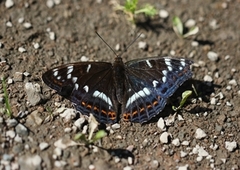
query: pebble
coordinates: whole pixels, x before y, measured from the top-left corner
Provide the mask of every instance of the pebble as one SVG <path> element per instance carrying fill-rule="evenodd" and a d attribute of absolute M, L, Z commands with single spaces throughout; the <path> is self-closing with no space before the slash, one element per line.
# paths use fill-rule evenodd
<path fill-rule="evenodd" d="M 111 126 L 113 130 L 119 129 L 121 127 L 119 123 L 116 123 Z"/>
<path fill-rule="evenodd" d="M 131 170 L 133 169 L 129 166 L 127 166 L 122 169 L 124 170 Z"/>
<path fill-rule="evenodd" d="M 16 133 L 20 135 L 21 136 L 27 136 L 28 135 L 28 131 L 26 127 L 20 123 L 17 123 L 19 124 L 15 127 Z"/>
<path fill-rule="evenodd" d="M 237 145 L 236 141 L 231 142 L 227 141 L 225 143 L 225 148 L 230 152 L 234 151 L 237 147 Z"/>
<path fill-rule="evenodd" d="M 205 82 L 213 82 L 213 78 L 209 75 L 205 75 L 203 79 L 204 79 Z"/>
<path fill-rule="evenodd" d="M 174 125 L 175 119 L 176 114 L 172 115 L 168 116 L 169 117 L 165 120 L 166 126 L 171 126 L 173 123 Z"/>
<path fill-rule="evenodd" d="M 6 137 L 9 137 L 13 139 L 14 138 L 16 134 L 15 131 L 11 130 L 7 130 L 9 131 L 6 131 Z"/>
<path fill-rule="evenodd" d="M 132 157 L 128 157 L 128 164 L 131 165 L 133 164 L 133 158 Z"/>
<path fill-rule="evenodd" d="M 41 88 L 39 84 L 35 83 L 36 84 L 30 83 L 26 83 L 25 86 L 25 90 L 27 94 L 27 99 L 29 103 L 33 106 L 35 106 L 40 103 L 42 99 L 41 96 L 42 98 L 41 93 Z"/>
<path fill-rule="evenodd" d="M 178 114 L 178 120 L 180 121 L 184 121 L 184 117 L 183 119 L 182 115 Z"/>
<path fill-rule="evenodd" d="M 31 155 L 29 156 L 24 156 L 20 157 L 18 161 L 20 165 L 20 169 L 42 169 L 41 165 L 42 161 L 42 158 L 38 155 Z"/>
<path fill-rule="evenodd" d="M 237 86 L 237 81 L 234 79 L 233 79 L 229 81 L 229 84 L 235 86 Z"/>
<path fill-rule="evenodd" d="M 6 24 L 7 27 L 12 27 L 13 26 L 12 23 L 13 22 L 7 21 Z"/>
<path fill-rule="evenodd" d="M 48 148 L 49 146 L 49 144 L 45 142 L 43 142 L 39 144 L 39 147 L 41 151 L 42 151 Z"/>
<path fill-rule="evenodd" d="M 180 144 L 182 145 L 187 146 L 189 146 L 190 142 L 188 141 L 184 141 Z"/>
<path fill-rule="evenodd" d="M 146 42 L 140 41 L 138 44 L 138 48 L 141 49 L 146 50 L 148 46 Z"/>
<path fill-rule="evenodd" d="M 212 51 L 209 51 L 207 54 L 208 59 L 212 61 L 217 61 L 218 59 L 218 54 Z"/>
<path fill-rule="evenodd" d="M 226 103 L 227 106 L 231 107 L 232 105 L 228 100 Z"/>
<path fill-rule="evenodd" d="M 80 59 L 80 61 L 84 62 L 89 61 L 89 58 L 85 56 L 82 56 Z"/>
<path fill-rule="evenodd" d="M 161 144 L 162 143 L 168 143 L 169 142 L 169 138 L 171 138 L 171 134 L 167 132 L 163 132 L 160 137 Z"/>
<path fill-rule="evenodd" d="M 116 163 L 120 162 L 121 159 L 119 157 L 115 156 L 114 159 L 115 164 Z"/>
<path fill-rule="evenodd" d="M 7 125 L 9 128 L 14 127 L 18 124 L 17 120 L 15 119 L 7 119 L 6 121 Z"/>
<path fill-rule="evenodd" d="M 55 40 L 56 38 L 56 36 L 54 32 L 50 31 L 49 33 L 49 37 L 51 40 Z"/>
<path fill-rule="evenodd" d="M 74 124 L 78 129 L 81 129 L 84 122 L 85 122 L 85 118 L 83 117 L 81 117 L 75 121 Z"/>
<path fill-rule="evenodd" d="M 28 22 L 26 22 L 22 25 L 27 29 L 28 29 L 32 28 L 32 24 Z"/>
<path fill-rule="evenodd" d="M 59 157 L 61 157 L 63 153 L 63 150 L 60 148 L 56 147 L 54 150 L 54 154 L 58 156 Z"/>
<path fill-rule="evenodd" d="M 24 18 L 22 17 L 21 16 L 18 20 L 18 23 L 22 24 L 24 22 Z"/>
<path fill-rule="evenodd" d="M 39 49 L 40 47 L 39 43 L 37 43 L 33 42 L 33 46 L 35 49 Z"/>
<path fill-rule="evenodd" d="M 183 151 L 180 151 L 180 157 L 182 158 L 187 156 L 189 154 Z"/>
<path fill-rule="evenodd" d="M 159 166 L 159 162 L 157 160 L 153 160 L 152 162 L 151 160 L 151 168 L 153 169 L 157 169 Z"/>
<path fill-rule="evenodd" d="M 65 167 L 63 166 L 67 165 L 67 162 L 62 160 L 58 161 L 56 161 L 54 162 L 54 166 L 60 168 L 61 167 Z"/>
<path fill-rule="evenodd" d="M 59 115 L 64 118 L 67 122 L 74 119 L 76 116 L 76 110 L 74 109 L 69 108 L 65 108 L 64 112 Z"/>
<path fill-rule="evenodd" d="M 193 19 L 188 19 L 185 23 L 185 27 L 190 28 L 196 25 L 196 21 Z"/>
<path fill-rule="evenodd" d="M 231 90 L 232 89 L 230 85 L 229 84 L 226 88 L 226 90 Z"/>
<path fill-rule="evenodd" d="M 16 72 L 15 71 L 14 76 L 13 78 L 15 82 L 22 82 L 23 80 L 23 74 L 20 72 Z"/>
<path fill-rule="evenodd" d="M 72 130 L 72 128 L 68 127 L 67 126 L 64 130 L 65 133 L 70 133 Z"/>
<path fill-rule="evenodd" d="M 66 139 L 60 139 L 55 142 L 54 141 L 54 146 L 62 149 L 66 149 L 67 147 L 72 146 L 79 145 L 77 143 L 72 140 L 68 138 L 64 138 Z"/>
<path fill-rule="evenodd" d="M 26 52 L 26 49 L 22 47 L 20 47 L 19 46 L 18 51 L 22 53 Z"/>
<path fill-rule="evenodd" d="M 172 144 L 176 146 L 180 146 L 180 142 L 179 138 L 174 139 L 172 140 Z"/>
<path fill-rule="evenodd" d="M 217 25 L 217 20 L 216 19 L 212 19 L 209 23 L 209 26 L 214 30 L 218 29 L 219 27 L 218 23 Z"/>
<path fill-rule="evenodd" d="M 9 78 L 7 82 L 7 84 L 13 84 L 13 79 L 11 78 Z"/>
<path fill-rule="evenodd" d="M 54 0 L 47 0 L 46 4 L 48 8 L 53 8 L 54 4 L 55 6 Z"/>
<path fill-rule="evenodd" d="M 5 3 L 5 7 L 8 8 L 12 8 L 10 7 L 14 6 L 14 1 L 12 0 L 6 0 Z"/>
<path fill-rule="evenodd" d="M 187 167 L 189 167 L 188 163 L 187 165 L 181 166 L 178 167 L 178 170 L 188 170 L 189 168 Z"/>
<path fill-rule="evenodd" d="M 165 123 L 163 118 L 162 117 L 160 118 L 159 119 L 157 123 L 157 127 L 161 129 L 162 131 L 166 131 L 166 128 Z"/>
<path fill-rule="evenodd" d="M 196 41 L 192 41 L 191 44 L 194 48 L 195 47 L 199 46 L 199 43 Z"/>
<path fill-rule="evenodd" d="M 197 130 L 196 128 L 195 137 L 197 139 L 202 139 L 206 137 L 207 135 L 206 134 L 202 129 L 198 128 Z"/>
<path fill-rule="evenodd" d="M 118 43 L 117 45 L 116 43 L 115 50 L 118 51 L 122 48 L 120 48 L 120 44 Z"/>
<path fill-rule="evenodd" d="M 163 9 L 161 9 L 160 11 L 159 9 L 159 14 L 160 18 L 166 19 L 166 17 L 167 19 L 169 15 L 168 11 L 167 11 Z"/>
<path fill-rule="evenodd" d="M 216 105 L 217 102 L 215 97 L 214 97 L 210 99 L 210 104 L 212 105 Z"/>

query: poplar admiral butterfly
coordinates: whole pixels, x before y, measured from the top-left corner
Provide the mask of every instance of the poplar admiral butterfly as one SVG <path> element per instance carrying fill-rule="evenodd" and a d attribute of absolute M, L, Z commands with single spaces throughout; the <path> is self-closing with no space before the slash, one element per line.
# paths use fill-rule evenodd
<path fill-rule="evenodd" d="M 121 114 L 123 119 L 127 121 L 143 123 L 146 122 L 157 115 L 163 110 L 167 102 L 167 100 L 177 89 L 180 85 L 192 76 L 190 68 L 192 61 L 185 59 L 180 59 L 168 57 L 155 57 L 133 60 L 123 63 L 121 56 L 117 56 L 113 64 L 106 62 L 80 62 L 62 65 L 49 70 L 42 76 L 43 81 L 60 95 L 74 103 L 77 110 L 84 114 L 89 115 L 91 112 L 99 122 L 110 124 L 117 122 Z"/>

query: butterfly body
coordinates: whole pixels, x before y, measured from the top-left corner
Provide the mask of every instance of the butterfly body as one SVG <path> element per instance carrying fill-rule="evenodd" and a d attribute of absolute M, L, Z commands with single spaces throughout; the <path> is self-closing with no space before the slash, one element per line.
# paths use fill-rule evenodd
<path fill-rule="evenodd" d="M 106 62 L 81 62 L 63 65 L 52 69 L 43 74 L 43 81 L 50 87 L 57 91 L 57 93 L 73 102 L 77 110 L 84 114 L 93 114 L 100 123 L 115 123 L 120 117 L 122 114 L 123 119 L 127 121 L 143 123 L 149 120 L 161 112 L 165 106 L 168 98 L 175 92 L 180 85 L 192 76 L 192 73 L 190 69 L 191 61 L 183 59 L 175 59 L 168 57 L 155 57 L 133 60 L 123 63 L 122 58 L 117 56 L 113 64 Z"/>

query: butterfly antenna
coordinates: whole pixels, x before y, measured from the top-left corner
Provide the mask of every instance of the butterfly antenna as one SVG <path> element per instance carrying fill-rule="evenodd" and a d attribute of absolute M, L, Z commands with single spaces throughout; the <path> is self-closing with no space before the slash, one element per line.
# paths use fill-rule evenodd
<path fill-rule="evenodd" d="M 99 35 L 97 31 L 96 32 L 96 33 L 103 42 L 112 50 L 114 54 L 118 57 L 118 55 L 112 47 Z"/>

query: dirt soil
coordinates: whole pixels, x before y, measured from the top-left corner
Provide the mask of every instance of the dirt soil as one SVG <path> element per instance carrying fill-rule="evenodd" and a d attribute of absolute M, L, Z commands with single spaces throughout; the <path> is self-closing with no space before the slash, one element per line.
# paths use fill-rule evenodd
<path fill-rule="evenodd" d="M 239 72 L 240 66 L 240 0 L 199 0 L 195 1 L 187 0 L 139 1 L 140 5 L 147 2 L 155 6 L 159 10 L 166 10 L 169 14 L 168 18 L 163 19 L 158 15 L 149 19 L 139 16 L 136 29 L 127 21 L 123 13 L 114 11 L 111 1 L 105 0 L 79 1 L 75 0 L 55 1 L 48 0 L 44 1 L 24 0 L 15 1 L 12 7 L 5 7 L 9 4 L 9 0 L 0 2 L 0 62 L 1 78 L 5 76 L 12 114 L 11 119 L 4 113 L 5 101 L 2 83 L 0 87 L 0 169 L 123 169 L 127 170 L 136 169 L 240 169 L 240 108 Z M 65 63 L 76 62 L 86 59 L 97 61 L 113 62 L 115 55 L 102 41 L 95 33 L 96 29 L 108 44 L 114 48 L 119 45 L 118 54 L 136 37 L 138 33 L 142 33 L 141 37 L 134 43 L 122 57 L 124 61 L 152 56 L 173 56 L 191 59 L 194 63 L 192 67 L 193 75 L 192 79 L 183 84 L 170 100 L 171 101 L 159 115 L 149 122 L 142 124 L 125 122 L 121 120 L 115 125 L 100 125 L 98 129 L 105 129 L 109 134 L 101 140 L 93 145 L 80 145 L 83 141 L 74 139 L 76 134 L 83 131 L 87 132 L 88 123 L 78 114 L 73 113 L 68 109 L 63 113 L 64 108 L 73 108 L 70 102 L 64 99 L 44 84 L 41 78 L 43 73 L 49 69 Z M 185 22 L 190 19 L 194 20 L 199 28 L 199 34 L 184 39 L 178 38 L 172 28 L 172 20 L 173 16 L 178 16 Z M 183 91 L 192 89 L 193 83 L 199 96 L 193 94 L 191 98 L 177 114 L 171 109 L 171 105 L 178 105 Z M 145 42 L 148 47 L 144 50 L 138 48 L 139 42 Z M 208 52 L 214 52 L 218 57 L 209 59 Z M 159 128 L 160 118 L 164 119 L 163 124 L 165 128 Z"/>

